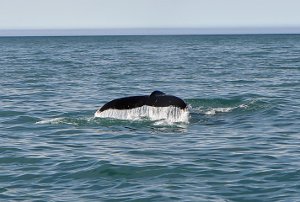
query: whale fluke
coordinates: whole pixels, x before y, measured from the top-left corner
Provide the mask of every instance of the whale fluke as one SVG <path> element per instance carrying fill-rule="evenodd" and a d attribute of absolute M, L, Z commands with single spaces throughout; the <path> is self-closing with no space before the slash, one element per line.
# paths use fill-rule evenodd
<path fill-rule="evenodd" d="M 187 104 L 181 99 L 177 97 L 172 95 L 168 95 L 160 91 L 153 91 L 150 95 L 136 96 L 127 97 L 115 99 L 107 103 L 100 108 L 97 112 L 102 112 L 106 110 L 111 109 L 123 110 L 136 108 L 144 106 L 161 107 L 167 107 L 171 106 L 176 107 L 183 109 L 187 108 Z"/>

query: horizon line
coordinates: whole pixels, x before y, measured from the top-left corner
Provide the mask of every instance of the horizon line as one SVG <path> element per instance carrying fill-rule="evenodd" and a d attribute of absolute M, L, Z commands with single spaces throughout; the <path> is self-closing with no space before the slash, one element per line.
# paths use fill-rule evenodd
<path fill-rule="evenodd" d="M 0 29 L 0 37 L 27 36 L 109 36 L 116 35 L 114 36 L 131 35 L 240 35 L 263 34 L 300 34 L 300 27 L 216 27 L 194 28 L 177 28 L 172 28 L 98 28 L 80 28 L 64 29 L 60 28 L 56 29 L 7 29 Z"/>

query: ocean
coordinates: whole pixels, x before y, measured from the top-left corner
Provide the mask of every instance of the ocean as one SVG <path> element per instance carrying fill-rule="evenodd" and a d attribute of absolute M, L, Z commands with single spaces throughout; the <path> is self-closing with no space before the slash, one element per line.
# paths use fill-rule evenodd
<path fill-rule="evenodd" d="M 0 37 L 0 201 L 188 201 L 300 201 L 300 35 L 204 35 L 200 36 L 109 36 L 65 37 Z M 188 105 L 188 120 L 172 122 L 148 119 L 144 117 L 132 119 L 104 118 L 94 117 L 96 110 L 110 100 L 126 96 L 149 95 L 154 89 L 182 98 Z"/>

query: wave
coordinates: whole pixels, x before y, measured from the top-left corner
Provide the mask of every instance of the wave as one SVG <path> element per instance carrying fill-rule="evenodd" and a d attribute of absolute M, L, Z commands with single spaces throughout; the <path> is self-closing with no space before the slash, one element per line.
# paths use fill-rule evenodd
<path fill-rule="evenodd" d="M 259 110 L 267 107 L 267 103 L 261 100 L 255 99 L 245 100 L 241 98 L 223 99 L 217 98 L 215 99 L 193 99 L 187 100 L 187 101 L 192 112 L 207 115 L 216 115 L 220 113 L 232 113 L 247 112 L 251 112 Z"/>
<path fill-rule="evenodd" d="M 93 125 L 94 124 L 93 119 L 95 118 L 91 117 L 55 117 L 57 118 L 52 118 L 41 120 L 36 122 L 36 124 L 63 124 L 79 126 Z"/>
<path fill-rule="evenodd" d="M 53 124 L 64 123 L 65 122 L 64 119 L 66 119 L 61 117 L 59 118 L 54 118 L 42 120 L 36 122 L 36 124 Z"/>
<path fill-rule="evenodd" d="M 195 111 L 197 110 L 202 113 L 206 115 L 215 115 L 219 113 L 226 113 L 231 112 L 235 110 L 240 110 L 247 109 L 249 106 L 245 104 L 242 104 L 237 106 L 231 107 L 214 107 L 216 108 L 212 107 L 213 108 L 209 107 L 207 108 L 203 107 L 199 107 L 195 109 Z"/>

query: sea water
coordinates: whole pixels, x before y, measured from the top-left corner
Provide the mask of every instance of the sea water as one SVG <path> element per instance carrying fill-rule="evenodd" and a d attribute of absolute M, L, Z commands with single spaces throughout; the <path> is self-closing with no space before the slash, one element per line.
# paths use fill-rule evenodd
<path fill-rule="evenodd" d="M 216 36 L 109 36 L 87 37 L 0 37 L 0 201 L 274 201 L 300 201 L 300 35 L 222 35 Z M 166 110 L 141 109 L 123 114 L 125 121 L 118 116 L 94 117 L 96 110 L 110 100 L 127 96 L 148 95 L 156 89 L 183 99 L 189 105 L 188 114 L 180 114 L 185 118 L 169 122 Z"/>

